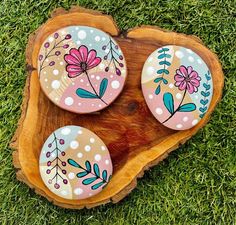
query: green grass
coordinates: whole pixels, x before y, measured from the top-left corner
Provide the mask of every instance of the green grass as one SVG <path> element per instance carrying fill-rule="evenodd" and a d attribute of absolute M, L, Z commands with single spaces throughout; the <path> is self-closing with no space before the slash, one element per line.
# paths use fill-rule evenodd
<path fill-rule="evenodd" d="M 0 224 L 41 224 L 164 224 L 223 224 L 227 225 L 236 224 L 236 120 L 235 112 L 236 88 L 236 59 L 235 36 L 236 30 L 235 7 L 235 0 L 161 0 L 137 1 L 127 0 L 77 1 L 60 0 L 56 1 L 44 0 L 39 1 L 27 0 L 1 1 L 0 6 L 0 107 L 0 140 Z M 12 163 L 12 151 L 9 147 L 10 140 L 16 129 L 16 125 L 20 115 L 20 107 L 22 100 L 22 93 L 26 78 L 24 53 L 28 36 L 32 32 L 47 20 L 51 11 L 57 7 L 61 6 L 68 9 L 73 4 L 77 4 L 111 14 L 116 20 L 120 28 L 124 30 L 142 24 L 156 25 L 171 30 L 199 36 L 208 47 L 218 55 L 222 63 L 225 75 L 225 87 L 222 101 L 218 106 L 208 124 L 195 135 L 191 140 L 174 152 L 164 161 L 146 173 L 138 182 L 137 188 L 127 197 L 118 204 L 110 204 L 93 209 L 77 211 L 62 209 L 51 204 L 44 198 L 37 195 L 24 184 L 17 181 Z"/>

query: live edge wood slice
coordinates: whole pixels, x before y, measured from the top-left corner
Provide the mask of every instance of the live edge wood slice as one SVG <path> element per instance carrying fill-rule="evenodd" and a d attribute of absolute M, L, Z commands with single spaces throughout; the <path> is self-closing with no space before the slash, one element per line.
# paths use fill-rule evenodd
<path fill-rule="evenodd" d="M 130 30 L 125 34 L 120 32 L 112 17 L 99 12 L 78 7 L 72 7 L 69 11 L 59 8 L 54 11 L 51 18 L 30 36 L 26 52 L 28 75 L 25 87 L 22 113 L 17 130 L 10 145 L 15 149 L 13 153 L 13 162 L 17 172 L 17 179 L 24 182 L 38 193 L 57 205 L 67 208 L 89 208 L 110 202 L 116 203 L 130 193 L 136 186 L 138 178 L 143 176 L 144 171 L 155 165 L 166 157 L 172 151 L 192 137 L 197 131 L 207 123 L 214 109 L 221 98 L 224 80 L 222 69 L 217 57 L 196 37 L 167 31 L 154 26 L 141 26 Z M 75 114 L 59 108 L 50 101 L 41 90 L 36 69 L 39 49 L 42 43 L 48 35 L 61 28 L 70 25 L 84 25 L 98 28 L 112 35 L 120 46 L 126 59 L 128 71 L 127 80 L 123 91 L 116 101 L 110 106 L 98 113 L 92 114 Z M 143 64 L 150 54 L 156 49 L 164 45 L 180 45 L 191 49 L 201 56 L 208 66 L 211 72 L 214 87 L 212 100 L 207 113 L 197 125 L 189 130 L 181 131 L 172 130 L 164 126 L 155 119 L 149 110 L 142 95 L 140 80 Z M 38 160 L 43 143 L 54 130 L 65 125 L 77 125 L 85 127 L 96 133 L 106 144 L 110 152 L 114 170 L 113 176 L 107 187 L 96 196 L 82 200 L 67 200 L 57 196 L 48 190 L 40 177 Z"/>

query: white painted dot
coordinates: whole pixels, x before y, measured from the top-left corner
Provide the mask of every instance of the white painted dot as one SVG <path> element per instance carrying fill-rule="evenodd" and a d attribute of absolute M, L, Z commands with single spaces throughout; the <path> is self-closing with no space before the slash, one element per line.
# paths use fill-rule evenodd
<path fill-rule="evenodd" d="M 60 99 L 56 97 L 55 100 L 56 101 L 58 101 Z"/>
<path fill-rule="evenodd" d="M 89 152 L 91 150 L 91 146 L 90 145 L 86 145 L 84 149 L 85 149 L 86 152 Z"/>
<path fill-rule="evenodd" d="M 56 156 L 55 153 L 52 153 L 51 156 L 53 158 Z"/>
<path fill-rule="evenodd" d="M 81 44 L 81 41 L 77 40 L 79 41 L 75 42 L 79 45 Z"/>
<path fill-rule="evenodd" d="M 181 59 L 182 57 L 183 59 L 184 55 L 182 51 L 177 50 L 175 53 L 176 57 Z"/>
<path fill-rule="evenodd" d="M 61 65 L 65 64 L 61 61 L 60 64 Z"/>
<path fill-rule="evenodd" d="M 186 115 L 183 119 L 184 122 L 187 122 L 188 121 L 188 117 Z"/>
<path fill-rule="evenodd" d="M 190 62 L 194 62 L 194 58 L 191 56 L 189 56 L 188 59 Z"/>
<path fill-rule="evenodd" d="M 193 54 L 193 51 L 190 49 L 186 49 L 187 52 L 191 54 Z"/>
<path fill-rule="evenodd" d="M 54 75 L 58 75 L 59 73 L 60 72 L 56 69 L 54 69 L 53 72 Z"/>
<path fill-rule="evenodd" d="M 80 79 L 80 82 L 83 83 L 85 81 L 82 79 Z"/>
<path fill-rule="evenodd" d="M 197 62 L 200 64 L 202 64 L 202 60 L 201 59 L 197 59 Z"/>
<path fill-rule="evenodd" d="M 72 85 L 75 85 L 74 81 L 73 83 L 72 81 Z"/>
<path fill-rule="evenodd" d="M 102 41 L 105 41 L 107 39 L 104 37 L 102 37 Z"/>
<path fill-rule="evenodd" d="M 147 68 L 147 74 L 149 75 L 153 75 L 154 71 L 155 71 L 154 67 L 151 66 Z"/>
<path fill-rule="evenodd" d="M 113 75 L 110 75 L 110 78 L 113 78 Z"/>
<path fill-rule="evenodd" d="M 66 135 L 70 134 L 71 130 L 70 128 L 66 127 L 67 128 L 63 128 L 61 131 L 61 134 Z"/>
<path fill-rule="evenodd" d="M 75 30 L 79 30 L 79 27 L 76 27 Z"/>
<path fill-rule="evenodd" d="M 98 105 L 100 109 L 102 106 L 101 104 Z"/>
<path fill-rule="evenodd" d="M 96 75 L 91 75 L 92 80 L 95 76 Z"/>
<path fill-rule="evenodd" d="M 86 32 L 84 30 L 80 30 L 78 33 L 78 38 L 82 40 L 86 38 Z"/>
<path fill-rule="evenodd" d="M 44 74 L 46 74 L 46 71 L 44 71 Z"/>
<path fill-rule="evenodd" d="M 99 67 L 102 71 L 105 67 L 105 66 L 102 62 L 99 66 Z"/>
<path fill-rule="evenodd" d="M 96 76 L 96 80 L 100 80 L 100 76 Z"/>
<path fill-rule="evenodd" d="M 82 134 L 83 132 L 84 131 L 80 130 L 79 129 L 78 134 Z"/>
<path fill-rule="evenodd" d="M 69 106 L 71 106 L 74 102 L 73 98 L 72 97 L 69 97 L 65 98 L 65 104 Z"/>
<path fill-rule="evenodd" d="M 126 70 L 124 69 L 120 71 L 122 72 L 120 73 L 125 74 L 126 72 Z"/>
<path fill-rule="evenodd" d="M 74 141 L 76 140 L 70 142 L 70 147 L 73 149 L 77 149 L 79 145 L 78 141 Z"/>
<path fill-rule="evenodd" d="M 91 33 L 95 32 L 93 31 L 95 30 L 90 30 Z"/>
<path fill-rule="evenodd" d="M 56 80 L 54 80 L 53 82 L 52 80 L 51 87 L 54 89 L 58 89 L 60 86 L 60 81 Z"/>
<path fill-rule="evenodd" d="M 81 106 L 83 104 L 79 102 L 78 105 Z"/>
<path fill-rule="evenodd" d="M 152 62 L 153 61 L 153 57 L 149 57 L 148 60 L 148 62 Z"/>
<path fill-rule="evenodd" d="M 62 190 L 61 193 L 64 197 L 65 196 L 69 194 L 68 193 L 66 190 Z"/>
<path fill-rule="evenodd" d="M 47 62 L 49 62 L 49 59 L 44 60 Z"/>
<path fill-rule="evenodd" d="M 46 82 L 49 80 L 46 78 L 45 81 Z"/>
<path fill-rule="evenodd" d="M 182 124 L 178 124 L 177 123 L 176 128 L 180 129 L 184 126 Z"/>
<path fill-rule="evenodd" d="M 94 158 L 96 161 L 100 161 L 102 157 L 101 156 L 100 154 L 96 154 Z"/>
<path fill-rule="evenodd" d="M 90 193 L 89 192 L 89 196 L 92 196 L 94 194 Z"/>
<path fill-rule="evenodd" d="M 196 120 L 195 118 L 192 122 L 192 125 L 196 125 L 198 122 L 197 118 Z"/>
<path fill-rule="evenodd" d="M 93 143 L 95 142 L 95 139 L 94 138 L 90 138 L 90 142 Z"/>
<path fill-rule="evenodd" d="M 198 95 L 193 96 L 196 98 L 194 99 L 198 99 L 199 98 Z"/>
<path fill-rule="evenodd" d="M 153 95 L 151 94 L 150 93 L 148 97 L 150 98 L 148 99 L 153 99 Z"/>
<path fill-rule="evenodd" d="M 49 42 L 53 42 L 54 38 L 52 37 L 51 36 L 48 40 Z"/>
<path fill-rule="evenodd" d="M 105 164 L 108 165 L 109 164 L 109 160 L 105 160 Z"/>
<path fill-rule="evenodd" d="M 77 155 L 78 158 L 82 158 L 83 157 L 83 153 L 79 152 Z"/>
<path fill-rule="evenodd" d="M 90 42 L 89 46 L 91 47 L 92 45 Z"/>
<path fill-rule="evenodd" d="M 83 193 L 83 189 L 79 188 L 75 188 L 77 189 L 74 189 L 74 194 L 77 195 L 81 195 Z"/>
<path fill-rule="evenodd" d="M 158 115 L 162 115 L 163 114 L 163 110 L 162 109 L 158 107 L 158 109 L 157 107 L 155 111 Z"/>
<path fill-rule="evenodd" d="M 109 51 L 109 49 L 105 49 L 105 53 L 108 53 Z"/>
<path fill-rule="evenodd" d="M 95 41 L 99 42 L 101 38 L 99 37 L 101 36 L 96 36 L 95 39 Z"/>
<path fill-rule="evenodd" d="M 105 146 L 101 146 L 101 150 L 104 151 L 106 150 Z"/>
<path fill-rule="evenodd" d="M 75 177 L 75 173 L 71 172 L 68 174 L 69 179 L 74 179 Z"/>
<path fill-rule="evenodd" d="M 117 80 L 115 80 L 111 82 L 111 85 L 113 89 L 118 89 L 120 86 L 120 82 Z"/>
<path fill-rule="evenodd" d="M 177 92 L 176 97 L 177 99 L 181 99 L 182 98 L 182 94 L 178 93 Z"/>
<path fill-rule="evenodd" d="M 171 82 L 169 85 L 169 89 L 170 87 L 172 89 L 174 86 L 173 82 L 172 84 Z"/>

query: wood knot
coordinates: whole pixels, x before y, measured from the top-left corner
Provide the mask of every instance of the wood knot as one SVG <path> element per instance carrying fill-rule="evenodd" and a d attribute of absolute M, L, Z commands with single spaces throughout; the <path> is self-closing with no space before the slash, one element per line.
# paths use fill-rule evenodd
<path fill-rule="evenodd" d="M 139 103 L 137 101 L 133 101 L 129 103 L 128 102 L 127 111 L 128 114 L 133 114 L 134 113 L 138 110 L 139 106 Z"/>

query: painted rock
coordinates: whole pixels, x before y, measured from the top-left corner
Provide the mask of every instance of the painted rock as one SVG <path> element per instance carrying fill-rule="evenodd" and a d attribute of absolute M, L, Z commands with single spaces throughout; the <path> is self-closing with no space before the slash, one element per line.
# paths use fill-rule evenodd
<path fill-rule="evenodd" d="M 111 178 L 112 172 L 112 162 L 107 148 L 101 139 L 92 132 L 87 129 L 77 126 L 68 126 L 57 129 L 50 135 L 44 144 L 40 155 L 39 164 L 41 178 L 50 191 L 59 196 L 66 199 L 83 199 L 88 198 L 102 191 Z"/>
<path fill-rule="evenodd" d="M 92 27 L 82 26 L 70 26 L 61 29 L 49 35 L 40 48 L 38 59 L 38 74 L 42 90 L 52 102 L 63 109 L 77 113 L 91 113 L 102 109 L 108 106 L 115 100 L 122 90 L 125 82 L 127 73 L 126 64 L 122 51 L 114 39 L 102 31 Z"/>
<path fill-rule="evenodd" d="M 176 130 L 183 130 L 188 129 L 196 125 L 206 113 L 210 104 L 213 92 L 212 76 L 208 67 L 201 57 L 190 49 L 188 49 L 180 46 L 171 45 L 167 46 L 164 46 L 156 50 L 149 56 L 144 65 L 142 73 L 142 79 L 141 81 L 143 94 L 150 110 L 157 120 L 167 127 Z"/>

